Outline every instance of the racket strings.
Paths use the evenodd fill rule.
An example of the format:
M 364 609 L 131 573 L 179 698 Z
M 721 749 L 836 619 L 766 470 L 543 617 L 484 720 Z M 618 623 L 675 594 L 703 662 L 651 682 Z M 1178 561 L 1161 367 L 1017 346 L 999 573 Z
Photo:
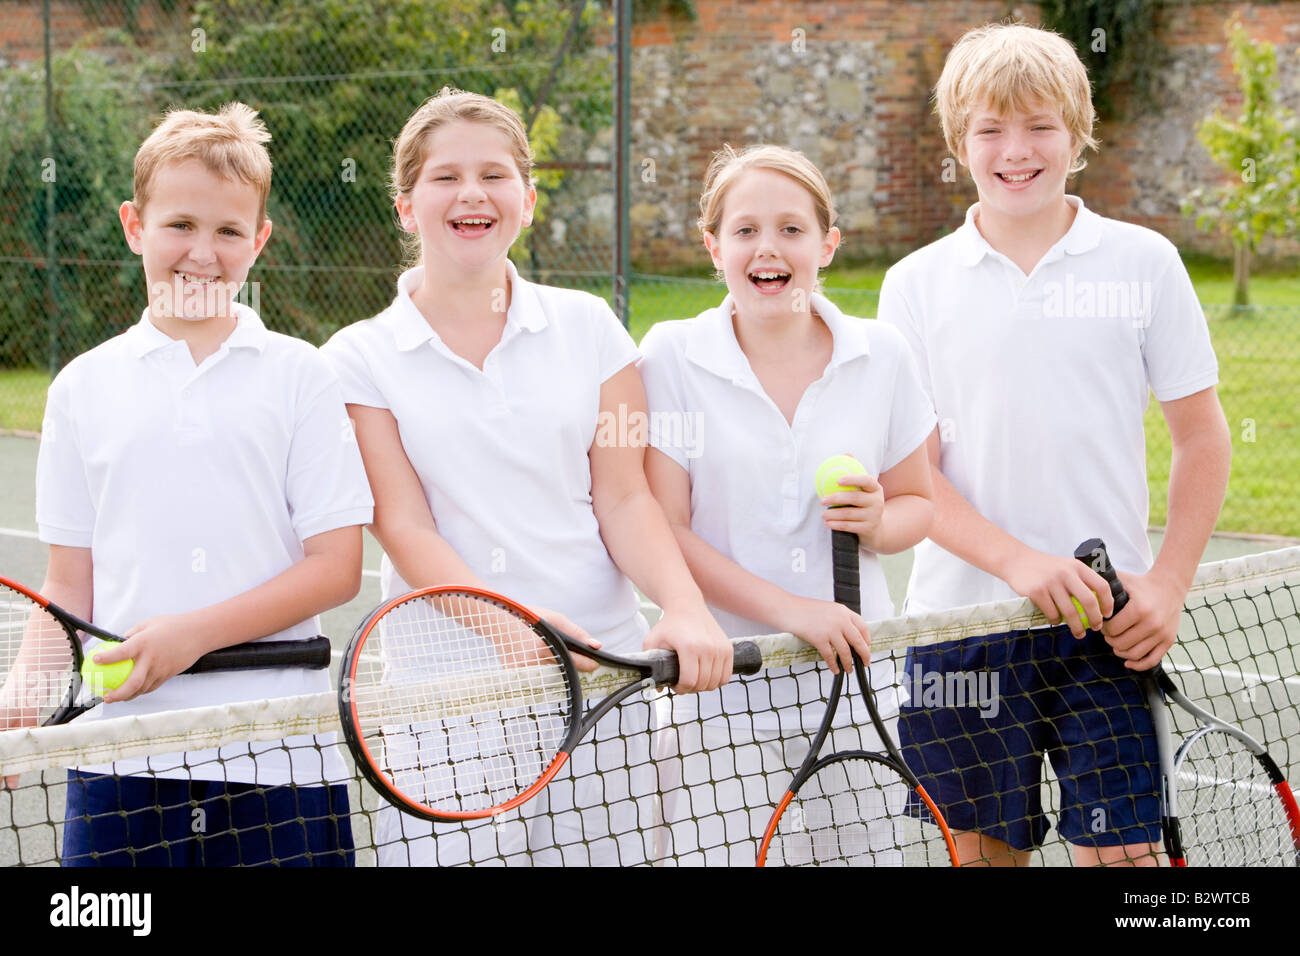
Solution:
M 952 863 L 941 831 L 928 814 L 911 812 L 920 802 L 903 777 L 885 761 L 845 755 L 825 762 L 802 783 L 783 813 L 768 849 L 766 866 L 948 866 Z
M 27 596 L 4 585 L 0 585 L 0 729 L 40 725 L 49 720 L 65 701 L 74 676 L 76 661 L 66 630 L 51 614 Z
M 1227 733 L 1212 730 L 1193 739 L 1186 748 L 1175 772 L 1181 829 L 1189 866 L 1296 866 L 1297 855 L 1284 805 L 1261 763 L 1239 740 Z
M 410 600 L 388 611 L 371 629 L 362 648 L 351 689 L 360 735 L 374 766 L 398 792 L 411 801 L 443 812 L 476 812 L 499 806 L 529 787 L 548 768 L 565 735 L 571 715 L 571 694 L 566 672 L 552 652 L 527 623 L 503 607 L 475 595 L 460 594 Z

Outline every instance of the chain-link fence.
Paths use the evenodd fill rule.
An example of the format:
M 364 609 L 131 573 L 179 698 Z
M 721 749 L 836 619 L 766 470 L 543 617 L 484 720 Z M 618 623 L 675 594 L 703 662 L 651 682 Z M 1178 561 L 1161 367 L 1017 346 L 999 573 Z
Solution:
M 55 17 L 42 19 L 40 2 L 0 7 L 6 33 L 28 27 L 30 58 L 15 57 L 0 84 L 0 221 L 0 296 L 3 300 L 0 393 L 6 416 L 0 427 L 33 427 L 11 409 L 39 379 L 26 370 L 51 370 L 138 320 L 144 300 L 141 269 L 123 240 L 116 207 L 131 195 L 133 153 L 166 109 L 179 106 L 210 110 L 235 99 L 259 109 L 272 134 L 273 183 L 268 212 L 276 227 L 249 280 L 268 326 L 319 343 L 340 327 L 380 311 L 390 301 L 404 252 L 387 185 L 393 140 L 416 105 L 445 85 L 496 96 L 516 108 L 528 123 L 538 166 L 538 218 L 511 253 L 523 271 L 542 280 L 610 293 L 613 75 L 608 6 L 572 0 L 506 4 L 439 0 L 208 0 L 154 6 L 108 3 L 62 4 Z M 52 68 L 48 84 L 41 47 L 48 27 Z
M 131 157 L 168 106 L 211 108 L 236 99 L 258 108 L 272 133 L 274 234 L 253 273 L 259 310 L 270 327 L 319 343 L 344 324 L 375 314 L 390 301 L 404 251 L 386 185 L 393 139 L 415 106 L 445 84 L 498 96 L 522 111 L 539 157 L 539 216 L 511 255 L 525 273 L 544 282 L 588 288 L 613 300 L 619 211 L 614 178 L 616 85 L 612 3 L 592 0 L 489 2 L 482 0 L 153 0 L 149 3 L 59 3 L 47 19 L 38 0 L 0 4 L 0 36 L 9 38 L 0 98 L 0 430 L 37 431 L 50 374 L 75 355 L 125 329 L 139 317 L 144 302 L 143 273 L 123 240 L 115 210 L 131 193 Z M 1234 469 L 1220 530 L 1300 536 L 1294 476 L 1300 469 L 1300 307 L 1299 303 L 1238 312 L 1207 308 L 1221 365 L 1221 395 L 1234 438 Z M 630 328 L 637 339 L 656 321 L 691 316 L 721 301 L 723 288 L 714 280 L 659 276 L 652 263 L 639 262 L 628 287 Z M 1154 401 L 1147 417 L 1153 524 L 1162 524 L 1169 462 L 1168 434 Z M 875 316 L 875 291 L 838 287 L 832 270 L 827 291 L 850 315 Z M 52 69 L 45 71 L 46 34 Z

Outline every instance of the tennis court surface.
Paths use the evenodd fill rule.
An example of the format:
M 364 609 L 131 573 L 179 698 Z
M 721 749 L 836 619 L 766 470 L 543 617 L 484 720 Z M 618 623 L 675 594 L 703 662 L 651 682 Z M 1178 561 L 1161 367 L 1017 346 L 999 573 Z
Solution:
M 527 806 L 472 824 L 440 824 L 436 839 L 427 839 L 430 825 L 380 809 L 378 797 L 353 769 L 346 746 L 333 734 L 339 727 L 336 696 L 327 694 L 11 732 L 0 735 L 0 772 L 19 775 L 17 787 L 0 791 L 0 865 L 58 865 L 62 840 L 66 767 L 221 747 L 220 756 L 207 763 L 204 776 L 220 778 L 223 766 L 237 755 L 259 764 L 292 760 L 318 766 L 344 765 L 352 813 L 339 821 L 352 829 L 359 866 L 402 862 L 508 864 L 587 862 L 582 833 L 539 846 L 537 808 Z M 1300 766 L 1300 547 L 1204 564 L 1187 602 L 1179 642 L 1166 663 L 1186 695 L 1261 740 L 1295 787 Z M 743 715 L 720 723 L 737 729 L 735 741 L 718 746 L 718 722 L 665 725 L 670 697 L 660 695 L 621 706 L 648 711 L 638 722 L 656 722 L 652 742 L 627 740 L 622 779 L 652 781 L 641 790 L 610 792 L 608 803 L 584 812 L 602 817 L 615 804 L 634 807 L 634 814 L 609 815 L 625 822 L 617 841 L 630 863 L 743 865 L 754 860 L 753 822 L 759 833 L 794 769 L 755 759 Z M 995 633 L 1022 632 L 1045 623 L 1026 601 L 873 623 L 873 660 L 893 659 L 901 685 L 907 649 Z M 755 701 L 784 681 L 797 686 L 790 669 L 816 666 L 810 648 L 787 635 L 761 636 L 765 670 L 753 679 Z M 1244 784 L 1227 777 L 1197 783 L 1204 792 L 1184 812 L 1184 826 L 1205 834 L 1224 830 L 1229 799 Z M 899 841 L 923 841 L 907 849 L 906 858 L 941 865 L 946 859 L 922 825 L 897 827 Z M 1033 861 L 1038 865 L 1070 865 L 1069 851 L 1053 830 Z M 996 689 L 972 681 L 967 687 L 973 708 L 997 706 Z M 589 700 L 614 683 L 616 674 L 605 669 L 583 679 Z M 1185 713 L 1170 711 L 1179 734 L 1194 729 Z M 531 815 L 532 844 L 520 837 Z M 1276 862 L 1296 865 L 1295 855 L 1282 854 Z M 295 857 L 277 862 L 296 865 L 315 861 Z M 673 818 L 664 820 L 665 793 Z M 634 755 L 657 753 L 657 762 Z M 925 691 L 915 679 L 908 690 Z M 397 818 L 416 825 L 394 827 Z

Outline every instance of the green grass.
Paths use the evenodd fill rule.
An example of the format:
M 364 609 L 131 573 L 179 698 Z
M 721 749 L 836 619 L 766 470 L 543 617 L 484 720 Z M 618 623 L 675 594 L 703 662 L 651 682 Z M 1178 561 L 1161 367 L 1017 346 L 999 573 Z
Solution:
M 43 414 L 46 391 L 50 381 L 48 373 L 38 370 L 20 369 L 16 370 L 0 369 L 0 430 L 40 431 Z
M 1300 327 L 1300 305 L 1290 310 L 1262 307 L 1260 312 L 1233 317 L 1227 309 L 1211 309 L 1210 330 L 1220 365 L 1219 393 L 1232 438 L 1232 473 L 1222 513 L 1217 524 L 1217 530 L 1277 534 L 1300 538 L 1300 507 L 1295 498 L 1295 475 L 1300 469 Z M 1170 442 L 1160 405 L 1153 400 L 1145 417 L 1152 525 L 1162 525 L 1166 519 Z
M 1220 394 L 1233 439 L 1233 473 L 1218 530 L 1300 536 L 1300 507 L 1295 500 L 1295 474 L 1300 471 L 1300 277 L 1293 268 L 1269 267 L 1260 269 L 1251 281 L 1252 301 L 1260 310 L 1236 315 L 1221 307 L 1231 302 L 1231 264 L 1221 261 L 1188 256 L 1187 264 L 1199 297 L 1209 312 L 1211 333 L 1220 364 Z M 725 288 L 707 272 L 669 277 L 636 277 L 631 286 L 631 332 L 638 341 L 655 322 L 692 316 L 721 302 Z M 49 376 L 35 370 L 0 370 L 0 430 L 39 431 Z M 878 290 L 888 262 L 836 265 L 823 278 L 827 293 L 849 314 L 875 316 Z M 1146 414 L 1152 525 L 1165 523 L 1169 464 L 1169 439 L 1159 404 L 1153 400 Z

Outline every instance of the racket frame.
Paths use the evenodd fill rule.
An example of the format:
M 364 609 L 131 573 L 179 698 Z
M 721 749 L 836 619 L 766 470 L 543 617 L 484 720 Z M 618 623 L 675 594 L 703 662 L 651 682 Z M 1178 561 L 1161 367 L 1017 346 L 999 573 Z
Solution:
M 1193 742 L 1206 733 L 1216 731 L 1225 733 L 1245 746 L 1263 768 L 1284 808 L 1296 854 L 1296 865 L 1300 867 L 1300 808 L 1285 776 L 1260 742 L 1244 731 L 1189 700 L 1169 676 L 1162 661 L 1141 674 L 1146 699 L 1151 715 L 1159 753 L 1161 828 L 1171 867 L 1187 867 L 1180 822 L 1177 771 Z M 1107 581 L 1114 600 L 1112 619 L 1127 605 L 1129 597 L 1110 560 L 1104 542 L 1097 537 L 1081 543 L 1074 555 Z M 1197 729 L 1183 738 L 1176 752 L 1166 708 L 1169 703 L 1175 704 L 1199 722 Z
M 610 654 L 564 634 L 524 606 L 489 590 L 465 586 L 430 586 L 393 597 L 377 606 L 356 629 L 345 652 L 339 687 L 339 713 L 346 740 L 356 762 L 369 783 L 398 808 L 420 818 L 440 822 L 461 822 L 494 817 L 527 803 L 548 786 L 567 762 L 576 745 L 609 711 L 633 694 L 675 684 L 680 676 L 677 655 L 663 652 L 637 660 Z M 471 810 L 435 809 L 408 797 L 391 783 L 366 744 L 354 692 L 363 648 L 382 618 L 393 609 L 421 598 L 467 596 L 488 602 L 524 621 L 549 648 L 562 668 L 569 697 L 569 723 L 555 756 L 537 779 L 513 797 L 493 807 Z M 611 667 L 638 671 L 642 677 L 614 691 L 584 714 L 584 699 L 580 678 L 572 659 L 573 652 Z M 761 667 L 761 652 L 751 641 L 735 642 L 735 673 L 756 673 Z

